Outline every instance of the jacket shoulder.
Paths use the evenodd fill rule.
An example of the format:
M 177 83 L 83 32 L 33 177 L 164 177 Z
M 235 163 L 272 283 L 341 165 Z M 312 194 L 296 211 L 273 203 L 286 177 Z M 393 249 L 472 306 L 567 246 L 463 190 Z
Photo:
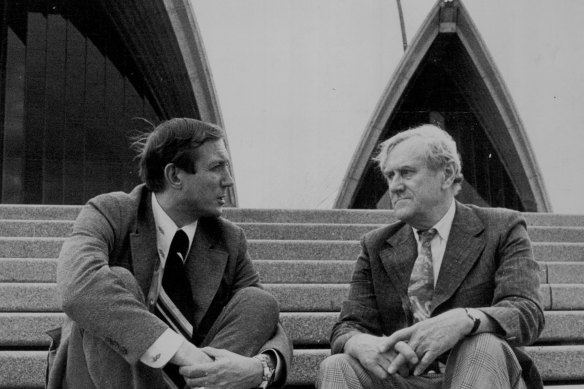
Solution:
M 395 221 L 390 224 L 380 227 L 369 232 L 365 234 L 362 238 L 364 244 L 369 247 L 375 247 L 380 245 L 392 236 L 398 231 L 402 229 L 406 224 L 401 221 Z

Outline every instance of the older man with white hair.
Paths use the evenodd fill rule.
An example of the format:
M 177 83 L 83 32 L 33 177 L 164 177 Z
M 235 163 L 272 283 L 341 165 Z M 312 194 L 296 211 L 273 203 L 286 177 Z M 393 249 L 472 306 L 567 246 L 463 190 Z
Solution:
M 376 160 L 388 183 L 390 196 L 397 222 L 368 233 L 363 237 L 349 292 L 331 336 L 332 355 L 321 364 L 317 385 L 321 388 L 542 388 L 541 378 L 531 360 L 518 347 L 533 343 L 543 330 L 544 318 L 539 288 L 538 265 L 534 259 L 525 221 L 520 213 L 506 209 L 484 208 L 459 203 L 455 199 L 462 182 L 461 165 L 455 142 L 446 132 L 433 125 L 424 125 L 398 134 L 382 143 Z

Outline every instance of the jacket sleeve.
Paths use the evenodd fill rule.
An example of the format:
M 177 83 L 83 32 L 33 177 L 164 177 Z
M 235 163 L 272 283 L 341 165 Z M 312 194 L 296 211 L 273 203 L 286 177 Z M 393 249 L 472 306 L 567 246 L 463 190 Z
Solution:
M 366 333 L 381 337 L 382 332 L 379 313 L 372 279 L 370 259 L 365 236 L 361 241 L 361 252 L 357 260 L 350 285 L 349 294 L 348 299 L 343 303 L 339 319 L 333 328 L 330 341 L 331 343 L 331 352 L 334 354 L 343 352 L 345 343 L 353 336 L 359 333 Z
M 110 255 L 118 240 L 129 238 L 115 235 L 120 232 L 112 226 L 122 224 L 121 211 L 113 197 L 106 201 L 93 200 L 83 207 L 75 223 L 72 234 L 65 242 L 60 253 L 57 270 L 57 282 L 63 311 L 82 328 L 101 338 L 130 363 L 134 364 L 152 343 L 167 329 L 166 325 L 148 310 L 141 298 L 141 291 L 136 282 L 138 293 L 131 292 L 123 279 L 109 268 Z
M 534 259 L 531 243 L 527 233 L 525 220 L 519 213 L 513 212 L 511 216 L 507 218 L 500 233 L 495 255 L 498 266 L 494 275 L 494 283 L 495 287 L 491 306 L 479 309 L 492 318 L 500 327 L 506 340 L 513 346 L 521 346 L 530 344 L 537 340 L 543 329 L 545 323 L 541 296 L 539 275 L 540 271 L 538 263 Z

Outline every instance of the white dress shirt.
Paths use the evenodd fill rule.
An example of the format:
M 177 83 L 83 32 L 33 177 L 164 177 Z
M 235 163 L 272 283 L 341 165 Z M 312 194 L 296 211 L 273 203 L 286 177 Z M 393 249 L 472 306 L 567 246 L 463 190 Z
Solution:
M 185 338 L 171 329 L 167 329 L 145 352 L 140 359 L 144 364 L 154 368 L 160 368 L 167 364 L 178 350 Z M 172 240 L 175 234 L 179 229 L 172 219 L 167 215 L 158 202 L 154 193 L 152 193 L 151 200 L 155 224 L 156 232 L 157 249 L 161 264 L 163 270 Z M 181 228 L 187 235 L 189 242 L 189 249 L 185 258 L 187 258 L 196 232 L 197 221 Z M 159 273 L 159 279 L 155 281 L 161 284 L 162 280 L 163 271 Z

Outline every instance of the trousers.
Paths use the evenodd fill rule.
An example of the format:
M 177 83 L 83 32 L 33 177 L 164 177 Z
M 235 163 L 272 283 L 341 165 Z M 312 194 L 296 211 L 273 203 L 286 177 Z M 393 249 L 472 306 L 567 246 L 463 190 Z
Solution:
M 522 371 L 511 347 L 503 340 L 492 334 L 482 333 L 465 339 L 457 344 L 451 351 L 443 374 L 431 373 L 427 375 L 403 377 L 398 374 L 391 375 L 386 379 L 382 380 L 371 374 L 354 358 L 346 354 L 338 354 L 328 357 L 321 363 L 317 379 L 317 388 L 322 389 L 448 389 L 525 389 L 526 385 L 521 375 Z
M 69 329 L 69 347 L 66 368 L 61 374 L 60 383 L 49 387 L 59 387 L 71 389 L 86 388 L 136 389 L 147 388 L 161 389 L 165 387 L 160 369 L 153 369 L 140 362 L 131 365 L 102 339 L 90 333 L 72 322 Z M 209 330 L 200 347 L 210 346 L 216 348 L 225 349 L 244 356 L 252 356 L 258 353 L 262 346 L 271 338 L 277 325 L 279 317 L 279 307 L 274 297 L 264 290 L 254 287 L 247 287 L 236 292 L 225 306 Z M 144 303 L 146 309 L 145 298 L 134 276 L 127 269 L 111 267 L 115 274 L 122 280 L 125 287 Z M 135 329 L 139 332 L 139 322 Z

